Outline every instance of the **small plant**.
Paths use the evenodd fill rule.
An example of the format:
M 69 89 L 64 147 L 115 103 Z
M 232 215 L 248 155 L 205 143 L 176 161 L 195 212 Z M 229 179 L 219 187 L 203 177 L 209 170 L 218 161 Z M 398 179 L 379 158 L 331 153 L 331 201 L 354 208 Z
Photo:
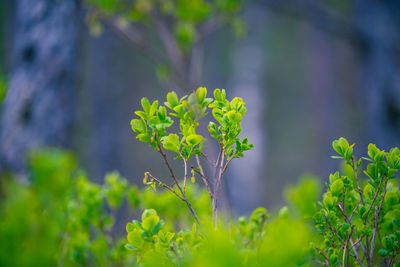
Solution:
M 165 188 L 185 202 L 200 226 L 201 222 L 187 197 L 187 185 L 189 178 L 189 168 L 191 173 L 190 181 L 194 184 L 196 175 L 200 176 L 207 190 L 212 201 L 212 211 L 214 224 L 217 220 L 218 200 L 222 178 L 230 162 L 235 158 L 243 157 L 243 152 L 252 149 L 253 145 L 249 143 L 247 138 L 242 139 L 238 137 L 241 130 L 241 123 L 243 116 L 246 112 L 245 104 L 241 98 L 236 97 L 230 101 L 226 100 L 226 90 L 214 89 L 214 98 L 207 98 L 207 88 L 199 87 L 196 92 L 179 98 L 175 92 L 168 93 L 164 105 L 160 105 L 157 100 L 152 103 L 146 98 L 142 98 L 141 102 L 143 110 L 134 112 L 140 118 L 131 120 L 131 125 L 139 140 L 150 144 L 163 158 L 172 178 L 173 186 L 168 185 L 165 181 L 153 176 L 150 172 L 146 172 L 142 182 L 153 188 L 157 186 Z M 202 166 L 201 159 L 206 157 L 203 151 L 205 138 L 197 132 L 199 120 L 206 116 L 208 107 L 212 109 L 212 115 L 216 122 L 211 121 L 207 124 L 210 136 L 218 142 L 219 152 L 216 162 L 210 167 L 214 167 L 214 175 L 212 180 L 207 177 Z M 175 158 L 183 161 L 183 178 L 179 180 L 169 161 L 165 150 L 174 153 Z M 174 124 L 173 116 L 179 121 L 179 132 L 169 134 L 166 130 Z
M 204 238 L 197 230 L 196 224 L 193 224 L 193 227 L 191 231 L 183 230 L 176 234 L 172 231 L 165 230 L 165 223 L 160 218 L 154 209 L 145 209 L 142 214 L 141 221 L 134 220 L 126 225 L 128 243 L 125 247 L 135 252 L 137 257 L 137 262 L 144 262 L 148 264 L 154 263 L 154 264 L 162 262 L 164 263 L 169 262 L 179 265 L 178 263 L 189 251 L 193 251 L 201 245 Z
M 355 265 L 372 267 L 382 261 L 387 266 L 399 266 L 400 218 L 400 196 L 398 186 L 394 178 L 400 167 L 400 150 L 396 147 L 387 152 L 380 150 L 373 144 L 368 145 L 368 157 L 364 157 L 357 160 L 353 154 L 354 144 L 350 146 L 346 139 L 342 138 L 333 142 L 333 148 L 340 155 L 332 157 L 344 160 L 348 175 L 342 176 L 337 172 L 330 175 L 327 190 L 323 197 L 323 201 L 319 203 L 320 208 L 315 216 L 316 226 L 323 238 L 322 243 L 315 247 L 319 259 L 325 266 L 348 266 Z M 359 177 L 363 172 L 369 179 L 363 182 Z M 369 163 L 361 173 L 363 161 Z

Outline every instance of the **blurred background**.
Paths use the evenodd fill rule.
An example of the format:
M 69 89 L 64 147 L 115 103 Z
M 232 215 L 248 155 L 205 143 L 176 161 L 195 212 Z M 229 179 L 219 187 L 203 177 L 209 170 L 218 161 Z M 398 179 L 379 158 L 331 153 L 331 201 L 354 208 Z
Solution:
M 0 171 L 11 171 L 23 178 L 27 151 L 44 146 L 56 146 L 72 150 L 93 181 L 102 182 L 105 173 L 117 170 L 132 183 L 140 184 L 145 171 L 151 170 L 158 175 L 167 175 L 167 170 L 156 152 L 137 140 L 129 125 L 134 111 L 140 108 L 140 99 L 145 96 L 151 100 L 164 99 L 167 92 L 174 90 L 181 95 L 192 91 L 199 86 L 207 87 L 210 95 L 214 88 L 225 88 L 230 99 L 236 96 L 242 97 L 247 105 L 248 112 L 244 119 L 242 137 L 247 136 L 256 147 L 242 159 L 234 160 L 225 178 L 225 195 L 228 203 L 237 214 L 243 214 L 260 205 L 272 209 L 283 203 L 282 191 L 286 184 L 295 183 L 302 174 L 311 173 L 326 181 L 330 173 L 338 168 L 339 162 L 330 158 L 333 153 L 330 142 L 342 136 L 357 145 L 356 156 L 365 153 L 366 144 L 373 142 L 383 149 L 400 145 L 400 2 L 393 0 L 349 0 L 345 1 L 313 0 L 265 0 L 231 1 L 240 3 L 240 9 L 235 10 L 235 20 L 213 26 L 212 30 L 194 42 L 190 42 L 189 64 L 180 69 L 184 74 L 177 78 L 167 65 L 160 63 L 149 47 L 158 48 L 160 56 L 175 63 L 168 50 L 168 41 L 171 19 L 155 20 L 154 27 L 137 19 L 130 21 L 115 18 L 114 1 L 34 0 L 1 0 L 0 5 L 0 139 Z M 172 28 L 179 41 L 190 35 L 192 28 Z M 208 18 L 192 24 L 208 26 Z M 143 32 L 149 37 L 142 43 Z M 212 147 L 206 151 L 212 154 Z

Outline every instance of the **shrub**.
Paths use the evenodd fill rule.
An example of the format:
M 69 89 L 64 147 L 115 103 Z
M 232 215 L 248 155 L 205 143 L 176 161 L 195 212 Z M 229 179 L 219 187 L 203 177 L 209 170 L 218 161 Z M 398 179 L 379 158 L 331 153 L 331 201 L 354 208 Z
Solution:
M 350 146 L 346 139 L 341 138 L 333 142 L 333 148 L 340 155 L 333 157 L 344 160 L 348 171 L 347 175 L 341 175 L 337 172 L 330 175 L 327 190 L 323 197 L 323 201 L 319 203 L 319 209 L 315 216 L 316 227 L 324 240 L 314 248 L 323 264 L 335 266 L 361 265 L 372 266 L 381 262 L 388 266 L 393 266 L 398 259 L 400 235 L 400 196 L 395 175 L 400 167 L 400 149 L 392 148 L 389 152 L 381 151 L 373 144 L 368 145 L 368 157 L 363 157 L 357 160 L 353 154 L 354 144 Z M 366 174 L 367 180 L 359 178 L 362 174 Z M 361 173 L 363 162 L 368 163 Z
M 400 210 L 400 194 L 395 176 L 400 168 L 400 151 L 397 147 L 384 152 L 371 143 L 368 147 L 368 157 L 356 158 L 353 153 L 354 146 L 343 138 L 333 141 L 333 148 L 339 154 L 334 157 L 344 161 L 343 170 L 330 175 L 320 202 L 320 185 L 315 177 L 303 176 L 298 185 L 286 187 L 285 196 L 288 204 L 275 213 L 269 213 L 263 208 L 257 208 L 248 216 L 242 216 L 235 220 L 226 217 L 217 221 L 215 204 L 218 193 L 218 183 L 231 160 L 243 156 L 243 152 L 252 147 L 246 139 L 238 139 L 241 120 L 246 111 L 242 100 L 238 98 L 228 101 L 224 90 L 214 90 L 214 99 L 207 98 L 206 88 L 201 88 L 194 93 L 179 100 L 175 93 L 168 93 L 166 105 L 172 112 L 154 101 L 151 105 L 147 99 L 142 100 L 143 111 L 135 112 L 141 119 L 134 119 L 131 124 L 139 140 L 146 142 L 163 157 L 172 177 L 173 186 L 147 172 L 144 178 L 147 189 L 139 190 L 116 172 L 106 174 L 104 184 L 100 185 L 90 182 L 83 171 L 78 168 L 75 159 L 70 153 L 54 149 L 44 149 L 34 152 L 29 158 L 29 182 L 21 182 L 11 179 L 2 179 L 0 210 L 0 266 L 251 266 L 399 266 Z M 201 151 L 206 139 L 196 132 L 200 118 L 206 117 L 207 107 L 211 108 L 215 121 L 208 124 L 208 130 L 220 148 L 214 181 L 208 180 L 200 161 L 206 155 Z M 175 159 L 182 161 L 184 177 L 179 181 L 164 150 L 174 153 Z M 143 210 L 139 219 L 133 220 L 126 225 L 126 238 L 117 215 L 123 213 L 136 218 L 139 210 Z M 179 121 L 179 131 L 175 133 L 166 133 L 173 123 L 171 116 L 175 116 Z M 196 164 L 191 169 L 193 184 L 189 182 L 188 172 L 191 163 Z M 196 177 L 206 185 L 202 190 L 196 181 Z M 168 189 L 163 192 L 156 192 L 157 187 Z
M 194 184 L 196 180 L 195 175 L 200 176 L 209 194 L 212 204 L 213 223 L 217 224 L 217 216 L 219 192 L 223 176 L 230 162 L 235 158 L 243 157 L 243 152 L 252 149 L 253 145 L 248 143 L 248 139 L 237 137 L 241 131 L 241 123 L 243 116 L 246 112 L 245 104 L 241 98 L 236 97 L 231 101 L 227 101 L 225 89 L 214 89 L 214 98 L 207 98 L 207 88 L 199 87 L 196 92 L 179 98 L 175 92 L 168 93 L 166 99 L 165 106 L 159 104 L 157 100 L 151 103 L 147 98 L 142 98 L 141 102 L 143 110 L 134 112 L 140 118 L 131 120 L 132 129 L 137 135 L 137 139 L 148 144 L 162 156 L 172 178 L 173 186 L 169 186 L 167 182 L 153 176 L 150 172 L 146 172 L 144 177 L 143 182 L 154 189 L 158 186 L 167 189 L 177 197 L 186 203 L 200 227 L 203 227 L 187 196 L 187 185 L 189 177 L 189 164 L 194 161 L 191 167 L 191 179 Z M 201 161 L 205 156 L 202 151 L 205 143 L 205 138 L 197 132 L 199 120 L 207 115 L 207 108 L 212 108 L 212 115 L 216 122 L 210 121 L 207 127 L 211 137 L 216 140 L 219 147 L 219 152 L 216 162 L 209 167 L 214 167 L 214 179 L 209 179 L 204 171 Z M 174 153 L 175 159 L 183 160 L 183 181 L 180 182 L 164 150 Z M 179 132 L 169 134 L 166 130 L 174 124 L 173 116 L 179 120 Z

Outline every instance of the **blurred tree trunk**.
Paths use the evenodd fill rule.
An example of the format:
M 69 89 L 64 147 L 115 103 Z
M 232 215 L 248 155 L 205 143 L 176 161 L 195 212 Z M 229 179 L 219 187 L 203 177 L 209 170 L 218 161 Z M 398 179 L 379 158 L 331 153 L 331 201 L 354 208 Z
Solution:
M 233 209 L 240 214 L 250 211 L 256 207 L 261 198 L 262 176 L 261 169 L 266 162 L 265 143 L 267 136 L 267 132 L 262 122 L 262 118 L 267 102 L 265 98 L 266 90 L 262 84 L 264 72 L 264 56 L 262 39 L 266 23 L 266 14 L 265 10 L 261 10 L 250 4 L 243 15 L 247 26 L 248 32 L 244 40 L 236 46 L 234 54 L 236 65 L 233 72 L 229 87 L 233 89 L 230 94 L 232 98 L 236 96 L 242 97 L 246 104 L 247 108 L 247 112 L 242 123 L 242 130 L 241 137 L 248 137 L 250 142 L 254 144 L 254 148 L 250 151 L 244 153 L 244 157 L 239 160 L 233 160 L 230 168 L 229 175 L 225 180 L 229 183 L 230 198 Z M 245 192 L 247 195 L 246 199 L 242 198 Z
M 366 99 L 369 134 L 370 141 L 376 143 L 383 148 L 387 148 L 400 145 L 400 34 L 400 1 L 392 0 L 381 1 L 367 0 L 358 0 L 356 4 L 355 16 L 357 29 L 361 37 L 361 61 L 362 66 L 361 80 Z
M 26 154 L 30 149 L 44 145 L 69 146 L 73 119 L 74 101 L 74 85 L 77 30 L 76 26 L 77 14 L 77 4 L 75 0 L 66 0 L 62 1 L 52 0 L 16 0 L 15 5 L 15 33 L 13 49 L 13 63 L 9 86 L 9 90 L 3 106 L 1 126 L 0 145 L 1 164 L 3 168 L 19 172 L 24 170 L 24 162 Z

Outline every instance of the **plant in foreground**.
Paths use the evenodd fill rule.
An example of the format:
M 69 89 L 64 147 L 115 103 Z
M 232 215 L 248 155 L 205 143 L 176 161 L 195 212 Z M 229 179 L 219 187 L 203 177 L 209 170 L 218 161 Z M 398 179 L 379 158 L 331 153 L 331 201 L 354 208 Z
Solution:
M 354 144 L 350 146 L 346 139 L 341 138 L 333 142 L 333 148 L 340 155 L 332 157 L 344 160 L 348 175 L 342 176 L 337 172 L 330 175 L 327 190 L 323 197 L 323 201 L 319 203 L 320 208 L 314 217 L 317 228 L 323 238 L 322 243 L 314 248 L 319 256 L 319 260 L 326 266 L 344 266 L 355 265 L 372 267 L 382 261 L 387 266 L 393 266 L 398 261 L 400 236 L 400 196 L 397 183 L 394 176 L 400 168 L 400 149 L 392 148 L 389 152 L 381 151 L 373 144 L 368 145 L 368 157 L 364 157 L 357 160 L 353 154 Z M 363 161 L 368 163 L 364 171 L 360 172 Z M 364 181 L 359 178 L 363 172 L 369 180 Z
M 145 173 L 143 182 L 153 188 L 157 186 L 165 188 L 185 202 L 196 220 L 202 228 L 201 222 L 187 197 L 187 185 L 189 178 L 189 168 L 191 173 L 191 182 L 195 182 L 195 175 L 200 176 L 207 190 L 212 201 L 212 212 L 215 225 L 217 220 L 218 199 L 223 176 L 230 162 L 235 158 L 243 157 L 243 152 L 252 149 L 253 145 L 248 143 L 248 139 L 237 137 L 241 131 L 241 123 L 243 116 L 246 112 L 245 104 L 241 98 L 235 97 L 231 101 L 227 101 L 225 89 L 214 89 L 214 98 L 207 98 L 207 88 L 201 87 L 194 93 L 179 98 L 174 91 L 167 94 L 167 101 L 161 106 L 157 100 L 152 103 L 146 98 L 142 98 L 141 102 L 143 110 L 134 112 L 140 118 L 131 120 L 131 125 L 139 140 L 150 144 L 162 157 L 171 175 L 173 184 L 169 185 L 165 181 L 154 176 L 149 172 Z M 219 152 L 216 162 L 210 167 L 214 167 L 214 174 L 211 180 L 205 173 L 201 161 L 206 155 L 202 152 L 205 142 L 205 138 L 197 132 L 200 119 L 206 116 L 208 107 L 212 109 L 212 114 L 215 121 L 208 122 L 208 130 L 212 138 L 216 140 L 219 146 Z M 165 150 L 174 153 L 176 159 L 183 160 L 183 178 L 179 180 L 169 161 Z M 179 121 L 179 132 L 169 134 L 166 130 L 174 124 L 173 116 Z

